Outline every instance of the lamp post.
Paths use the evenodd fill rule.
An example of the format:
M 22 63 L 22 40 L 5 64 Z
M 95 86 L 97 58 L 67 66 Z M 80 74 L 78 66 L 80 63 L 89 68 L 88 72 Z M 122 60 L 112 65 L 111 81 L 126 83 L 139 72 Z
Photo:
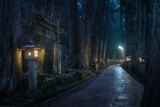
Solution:
M 122 58 L 126 57 L 125 56 L 125 54 L 123 46 L 119 45 L 118 48 L 121 52 L 122 54 Z
M 23 49 L 25 53 L 24 52 L 25 56 L 26 61 L 27 59 L 28 65 L 28 74 L 29 86 L 29 90 L 33 90 L 37 89 L 38 85 L 37 84 L 37 72 L 38 72 L 37 68 L 39 57 L 39 52 L 40 48 L 37 46 L 31 41 L 29 41 L 29 43 L 23 46 L 22 45 L 22 49 Z
M 119 49 L 122 51 L 124 51 L 124 48 L 123 47 L 119 45 L 118 48 Z

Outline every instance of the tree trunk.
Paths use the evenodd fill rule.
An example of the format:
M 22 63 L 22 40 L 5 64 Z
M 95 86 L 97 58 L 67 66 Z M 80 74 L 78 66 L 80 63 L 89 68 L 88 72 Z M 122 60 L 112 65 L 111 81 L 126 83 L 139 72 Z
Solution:
M 160 67 L 160 35 L 159 37 L 160 29 L 160 14 L 159 16 L 160 8 L 160 1 L 154 0 L 147 0 L 146 3 L 147 10 L 146 19 L 146 53 L 148 58 L 147 60 L 147 64 L 146 69 L 147 75 L 143 98 L 142 107 L 159 107 L 160 105 L 160 84 L 160 71 L 159 73 Z
M 0 69 L 1 69 L 2 75 L 0 83 L 0 90 L 6 92 L 15 90 L 18 82 L 16 78 L 16 70 L 19 70 L 17 67 L 18 67 L 17 62 L 17 57 L 16 57 L 18 42 L 19 44 L 18 39 L 21 34 L 20 23 L 20 1 L 15 0 L 9 1 L 11 0 L 3 0 L 3 3 L 1 7 L 3 8 L 3 13 L 0 14 L 4 17 L 2 17 L 2 21 L 1 25 L 3 28 L 0 36 L 1 36 L 0 42 L 1 44 L 1 55 L 0 59 L 3 63 Z M 18 71 L 17 71 L 17 73 L 21 73 Z M 17 78 L 19 78 L 18 76 Z
M 80 42 L 81 38 L 80 40 L 81 36 L 79 30 L 79 22 L 80 24 L 79 20 L 78 9 L 77 5 L 77 1 L 75 0 L 70 0 L 71 14 L 70 12 L 71 23 L 70 21 L 71 27 L 71 52 L 73 61 L 74 61 L 73 68 L 77 69 L 78 68 L 81 66 L 81 62 L 80 57 L 81 56 L 80 53 L 81 53 L 80 50 Z

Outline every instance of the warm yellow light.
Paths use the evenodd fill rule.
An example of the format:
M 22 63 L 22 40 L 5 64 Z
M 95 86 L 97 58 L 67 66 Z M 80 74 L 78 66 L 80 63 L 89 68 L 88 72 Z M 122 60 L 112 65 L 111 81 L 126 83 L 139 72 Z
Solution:
M 28 52 L 28 56 L 31 56 L 31 52 Z
M 34 57 L 38 57 L 38 50 L 34 50 Z

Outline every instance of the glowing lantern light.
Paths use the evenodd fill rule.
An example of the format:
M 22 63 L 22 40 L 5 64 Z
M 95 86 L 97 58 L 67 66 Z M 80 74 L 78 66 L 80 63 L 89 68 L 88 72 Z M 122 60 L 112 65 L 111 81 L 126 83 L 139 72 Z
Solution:
M 32 55 L 31 52 L 28 52 L 28 56 L 31 56 Z
M 38 50 L 34 50 L 34 57 L 38 57 L 39 55 L 38 54 Z
M 40 48 L 37 46 L 31 41 L 29 41 L 29 43 L 23 46 L 22 49 L 24 50 L 25 58 L 28 62 L 28 77 L 29 83 L 28 81 L 29 85 L 29 89 L 31 90 L 34 90 L 38 88 L 37 75 L 38 71 L 37 66 L 39 59 L 39 52 Z

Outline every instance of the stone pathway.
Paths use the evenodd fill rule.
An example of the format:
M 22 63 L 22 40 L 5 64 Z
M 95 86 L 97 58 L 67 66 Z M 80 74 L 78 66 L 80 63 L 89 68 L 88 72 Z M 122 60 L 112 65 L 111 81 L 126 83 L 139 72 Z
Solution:
M 77 91 L 73 91 L 69 92 L 69 94 L 64 95 L 56 99 L 45 105 L 43 104 L 44 107 L 140 107 L 140 103 L 142 98 L 143 88 L 141 85 L 126 72 L 118 65 L 111 65 L 101 74 L 96 77 L 96 79 L 87 85 L 83 86 L 83 83 L 82 86 L 80 86 L 84 88 L 77 89 Z

